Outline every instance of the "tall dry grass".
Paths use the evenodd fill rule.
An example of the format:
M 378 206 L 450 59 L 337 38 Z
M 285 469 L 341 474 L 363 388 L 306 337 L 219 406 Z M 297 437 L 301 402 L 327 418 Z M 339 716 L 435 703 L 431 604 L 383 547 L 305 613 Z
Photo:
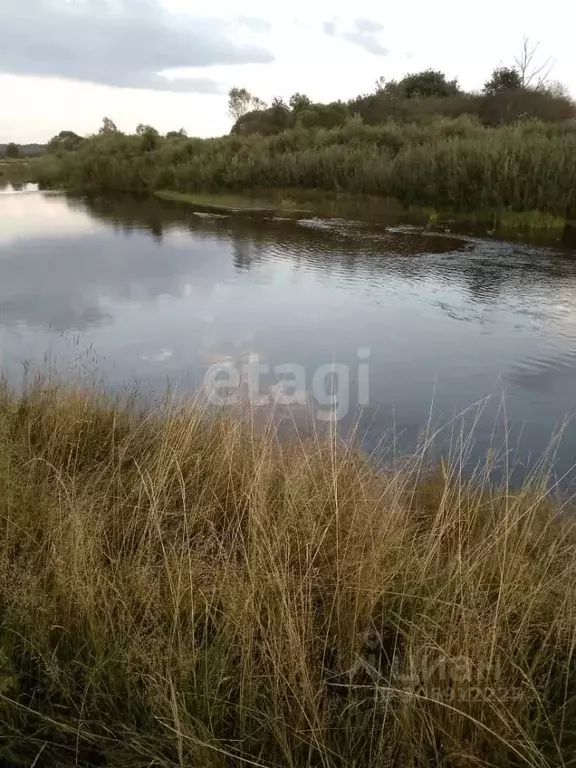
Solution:
M 542 479 L 515 491 L 464 481 L 457 468 L 428 476 L 418 456 L 394 473 L 378 472 L 357 450 L 330 437 L 277 439 L 272 424 L 255 426 L 252 419 L 207 412 L 197 403 L 171 405 L 142 414 L 130 402 L 92 390 L 38 383 L 17 396 L 4 387 L 0 399 L 0 754 L 5 765 L 218 766 L 533 766 L 573 766 L 576 749 L 576 541 L 573 520 L 551 504 Z

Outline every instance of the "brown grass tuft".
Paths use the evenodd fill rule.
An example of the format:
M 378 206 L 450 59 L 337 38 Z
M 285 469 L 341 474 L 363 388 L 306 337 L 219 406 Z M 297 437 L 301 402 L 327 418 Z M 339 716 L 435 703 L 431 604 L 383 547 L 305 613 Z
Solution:
M 277 440 L 271 427 L 255 430 L 251 420 L 206 412 L 198 403 L 174 405 L 143 415 L 130 404 L 92 390 L 37 386 L 20 395 L 0 392 L 0 679 L 1 757 L 4 764 L 147 766 L 375 766 L 551 766 L 572 764 L 576 748 L 576 541 L 573 520 L 553 507 L 538 483 L 516 491 L 468 484 L 447 468 L 432 477 L 413 470 L 379 474 L 353 447 L 323 438 Z

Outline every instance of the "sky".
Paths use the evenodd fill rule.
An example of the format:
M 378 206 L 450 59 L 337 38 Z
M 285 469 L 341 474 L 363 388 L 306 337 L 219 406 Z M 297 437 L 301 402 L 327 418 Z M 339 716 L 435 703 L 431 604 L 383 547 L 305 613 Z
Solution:
M 576 97 L 576 6 L 567 0 L 549 0 L 545 7 L 533 0 L 489 0 L 470 7 L 457 0 L 413 0 L 409 3 L 383 3 L 379 0 L 294 0 L 281 4 L 263 0 L 214 0 L 201 4 L 194 0 L 0 0 L 0 142 L 42 142 L 64 129 L 84 135 L 96 131 L 105 115 L 112 118 L 121 130 L 132 131 L 138 123 L 152 124 L 162 132 L 183 128 L 192 136 L 214 136 L 229 132 L 232 123 L 227 113 L 227 93 L 231 86 L 243 87 L 267 101 L 300 91 L 319 101 L 346 99 L 372 90 L 378 77 L 392 79 L 427 68 L 440 69 L 468 90 L 480 89 L 496 66 L 511 64 L 525 36 L 539 43 L 538 59 L 554 58 L 553 78 L 563 82 Z

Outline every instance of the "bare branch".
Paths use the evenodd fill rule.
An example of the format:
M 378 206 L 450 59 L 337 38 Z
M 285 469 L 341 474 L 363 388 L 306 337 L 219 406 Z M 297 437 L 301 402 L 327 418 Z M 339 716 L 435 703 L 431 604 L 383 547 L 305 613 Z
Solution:
M 546 85 L 553 69 L 555 65 L 555 61 L 549 56 L 542 64 L 537 64 L 535 58 L 541 42 L 531 45 L 528 37 L 524 37 L 523 42 L 522 49 L 520 54 L 514 58 L 514 64 L 519 73 L 522 87 L 527 88 L 541 89 Z

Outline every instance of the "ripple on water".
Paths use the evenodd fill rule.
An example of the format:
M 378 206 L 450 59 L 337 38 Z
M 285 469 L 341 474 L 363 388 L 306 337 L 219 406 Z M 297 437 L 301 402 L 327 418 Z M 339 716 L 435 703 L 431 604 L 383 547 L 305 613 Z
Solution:
M 441 233 L 435 233 L 412 227 L 401 228 L 393 227 L 375 228 L 364 222 L 341 219 L 314 219 L 302 219 L 297 222 L 298 226 L 317 232 L 325 232 L 339 237 L 343 240 L 353 239 L 359 252 L 374 251 L 382 254 L 413 256 L 431 254 L 446 254 L 464 251 L 469 247 L 470 239 Z
M 41 359 L 50 347 L 68 361 L 90 345 L 98 356 L 98 372 L 122 382 L 133 378 L 159 388 L 182 377 L 194 387 L 209 365 L 230 363 L 243 371 L 245 352 L 270 365 L 298 363 L 307 375 L 297 388 L 308 397 L 314 394 L 313 374 L 331 360 L 350 370 L 351 410 L 354 404 L 354 377 L 358 372 L 360 347 L 370 349 L 370 424 L 375 445 L 393 420 L 397 434 L 416 435 L 430 419 L 432 399 L 439 418 L 449 418 L 490 395 L 504 380 L 509 384 L 506 417 L 515 428 L 528 424 L 527 453 L 535 454 L 548 445 L 554 424 L 575 408 L 576 395 L 576 261 L 570 253 L 407 227 L 391 227 L 341 219 L 283 220 L 209 213 L 194 216 L 189 209 L 139 197 L 116 199 L 100 195 L 87 199 L 21 194 L 21 199 L 4 197 L 0 207 L 0 349 L 3 363 L 19 374 L 22 359 Z M 493 415 L 487 411 L 475 425 L 475 435 L 489 443 L 494 427 Z M 276 406 L 278 384 L 272 375 L 263 377 L 262 392 Z M 573 448 L 565 453 L 566 464 L 573 462 Z
M 571 399 L 575 408 L 576 406 L 576 347 L 572 349 L 559 349 L 553 352 L 543 351 L 539 354 L 528 355 L 511 364 L 510 368 L 505 377 L 507 381 L 524 389 L 544 393 L 551 393 L 559 388 L 563 389 L 567 387 L 572 391 Z

